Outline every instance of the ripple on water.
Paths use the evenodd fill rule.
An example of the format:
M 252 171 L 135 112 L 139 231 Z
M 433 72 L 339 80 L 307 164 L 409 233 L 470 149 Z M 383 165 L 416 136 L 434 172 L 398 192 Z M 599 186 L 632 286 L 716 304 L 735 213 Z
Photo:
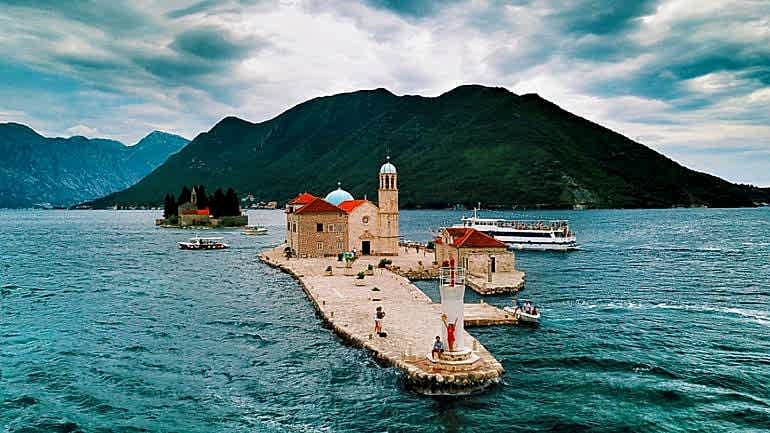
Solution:
M 347 346 L 322 324 L 294 279 L 254 260 L 260 246 L 282 242 L 283 213 L 253 212 L 251 220 L 271 226 L 271 235 L 256 240 L 232 231 L 217 232 L 234 245 L 230 252 L 184 255 L 175 245 L 190 233 L 154 228 L 155 212 L 28 212 L 0 219 L 0 244 L 5 245 L 0 305 L 3 352 L 3 399 L 0 403 L 0 425 L 11 425 L 10 431 L 182 431 L 189 432 L 314 431 L 508 432 L 513 424 L 522 431 L 739 431 L 767 428 L 770 338 L 766 305 L 770 305 L 770 271 L 764 239 L 770 239 L 770 214 L 751 211 L 658 210 L 642 211 L 531 212 L 516 217 L 570 218 L 584 249 L 571 254 L 517 253 L 517 266 L 528 272 L 524 295 L 542 305 L 543 323 L 539 328 L 481 328 L 471 330 L 506 366 L 505 383 L 482 394 L 457 399 L 425 398 L 399 385 L 403 376 L 398 370 L 378 365 L 366 351 Z M 459 213 L 426 211 L 401 213 L 402 231 L 406 238 L 426 240 L 431 228 L 457 220 Z M 510 304 L 509 295 L 486 298 L 491 303 Z M 436 297 L 435 282 L 419 285 Z M 478 303 L 479 297 L 468 291 L 467 299 Z M 45 249 L 54 233 L 59 242 Z

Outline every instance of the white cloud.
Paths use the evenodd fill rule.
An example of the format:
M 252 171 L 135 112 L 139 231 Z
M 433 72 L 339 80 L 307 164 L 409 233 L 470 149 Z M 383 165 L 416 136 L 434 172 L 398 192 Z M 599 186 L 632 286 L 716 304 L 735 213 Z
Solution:
M 97 128 L 92 128 L 85 125 L 79 124 L 66 129 L 66 132 L 71 135 L 75 135 L 84 136 L 90 138 L 98 138 L 101 134 Z
M 154 128 L 193 137 L 226 116 L 234 115 L 253 121 L 263 121 L 308 98 L 365 88 L 385 87 L 397 94 L 436 96 L 464 82 L 504 86 L 518 93 L 536 92 L 570 111 L 649 144 L 659 150 L 690 148 L 697 152 L 729 143 L 751 141 L 761 146 L 769 141 L 768 88 L 757 78 L 769 65 L 700 72 L 679 81 L 678 61 L 698 64 L 699 59 L 710 59 L 712 48 L 732 44 L 742 59 L 763 58 L 770 45 L 769 8 L 767 2 L 668 0 L 618 34 L 570 33 L 562 21 L 570 19 L 566 7 L 583 8 L 582 3 L 534 0 L 524 5 L 477 0 L 442 5 L 433 16 L 407 17 L 358 2 L 303 0 L 246 4 L 235 2 L 202 2 L 198 9 L 188 3 L 146 0 L 116 4 L 81 18 L 68 9 L 57 12 L 5 6 L 0 14 L 0 55 L 11 61 L 74 80 L 81 88 L 51 96 L 45 88 L 36 91 L 50 111 L 23 104 L 36 93 L 29 89 L 19 104 L 0 111 L 2 118 L 31 119 L 44 131 L 107 135 L 131 144 Z M 180 34 L 201 29 L 221 29 L 223 48 L 232 48 L 230 57 L 214 56 L 205 61 L 174 49 Z M 664 84 L 642 82 L 649 75 L 676 83 L 671 89 L 658 88 Z M 590 48 L 596 57 L 576 56 L 575 51 Z M 192 45 L 196 55 L 211 47 Z M 114 28 L 126 21 L 127 29 Z

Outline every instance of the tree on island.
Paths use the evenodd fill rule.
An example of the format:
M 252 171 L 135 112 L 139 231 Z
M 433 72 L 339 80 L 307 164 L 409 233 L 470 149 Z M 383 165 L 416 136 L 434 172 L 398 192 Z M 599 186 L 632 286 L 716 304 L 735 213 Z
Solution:
M 210 199 L 209 207 L 212 215 L 216 218 L 223 216 L 240 216 L 241 213 L 239 200 L 234 190 L 230 187 L 225 194 L 221 188 L 218 188 Z
M 169 194 L 167 193 L 164 200 L 164 211 L 163 216 L 167 219 L 178 214 L 177 205 L 173 194 Z
M 216 190 L 211 198 L 210 203 L 210 212 L 212 216 L 217 217 L 222 216 L 224 212 L 224 206 L 225 196 L 221 188 Z
M 200 185 L 195 188 L 196 192 L 197 204 L 197 209 L 204 209 L 209 208 L 209 200 L 206 194 L 204 185 Z
M 178 206 L 191 201 L 191 192 L 189 188 L 185 185 L 182 189 L 178 198 L 177 202 Z
M 228 216 L 238 216 L 241 214 L 240 209 L 240 203 L 238 197 L 233 188 L 228 188 L 227 192 L 225 196 L 226 206 L 226 211 Z

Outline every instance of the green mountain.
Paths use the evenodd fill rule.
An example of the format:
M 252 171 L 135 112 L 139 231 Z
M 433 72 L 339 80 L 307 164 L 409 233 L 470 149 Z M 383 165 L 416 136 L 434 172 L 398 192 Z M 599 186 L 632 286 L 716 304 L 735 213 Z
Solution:
M 252 123 L 233 117 L 225 118 L 209 131 L 196 137 L 191 143 L 134 186 L 96 201 L 96 206 L 160 204 L 166 192 L 177 192 L 182 185 L 205 184 L 210 190 L 234 186 L 240 194 L 252 193 L 260 200 L 286 200 L 304 190 L 322 194 L 333 189 L 338 181 L 356 196 L 376 197 L 377 169 L 389 153 L 398 169 L 401 207 L 441 207 L 458 203 L 505 207 L 514 206 L 563 208 L 580 204 L 592 207 L 658 207 L 704 205 L 718 207 L 750 206 L 753 202 L 746 187 L 735 185 L 711 175 L 692 171 L 656 152 L 617 133 L 568 112 L 534 94 L 516 95 L 504 89 L 470 85 L 462 86 L 437 97 L 397 96 L 382 88 L 311 99 L 266 122 Z
M 137 182 L 165 161 L 169 155 L 178 151 L 188 143 L 187 139 L 174 135 L 155 131 L 133 146 L 126 146 L 117 141 L 101 139 L 90 139 L 80 136 L 65 138 L 45 138 L 23 124 L 3 123 L 0 127 L 0 187 L 0 208 L 14 208 L 40 205 L 67 206 L 100 197 L 125 188 Z

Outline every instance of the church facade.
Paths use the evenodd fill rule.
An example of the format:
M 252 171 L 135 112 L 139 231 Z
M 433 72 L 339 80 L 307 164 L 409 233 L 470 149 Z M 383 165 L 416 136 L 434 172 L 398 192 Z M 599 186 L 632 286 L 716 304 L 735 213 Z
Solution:
M 389 161 L 381 166 L 379 173 L 378 205 L 366 199 L 354 199 L 352 195 L 340 187 L 326 195 L 323 199 L 306 192 L 299 195 L 286 204 L 286 242 L 295 257 L 317 257 L 332 256 L 344 251 L 354 251 L 358 254 L 389 256 L 398 255 L 399 233 L 399 224 L 397 170 Z

